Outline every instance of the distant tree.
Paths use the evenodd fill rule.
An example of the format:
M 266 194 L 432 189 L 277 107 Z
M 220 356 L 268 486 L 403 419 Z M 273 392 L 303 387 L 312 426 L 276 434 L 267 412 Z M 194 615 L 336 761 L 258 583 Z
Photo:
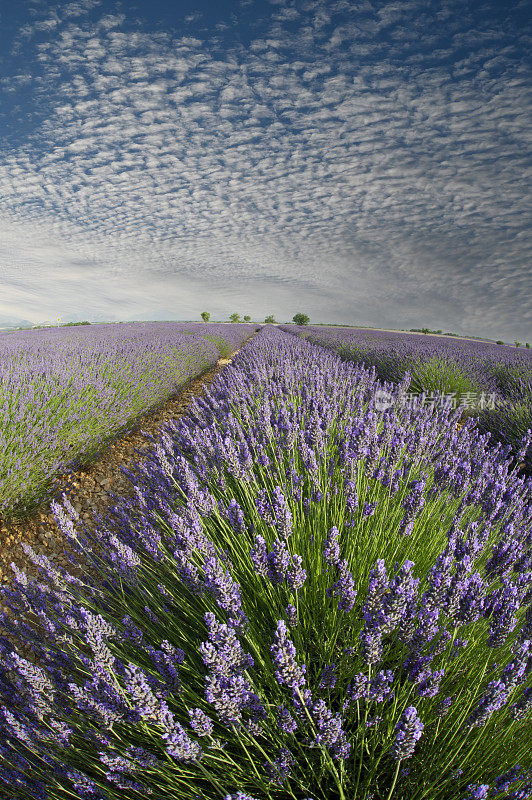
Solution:
M 437 330 L 436 332 L 437 334 L 441 334 L 443 333 L 442 330 Z
M 431 330 L 425 327 L 421 329 L 421 332 L 425 334 L 428 334 L 430 331 Z
M 529 349 L 530 349 L 531 346 L 529 342 L 526 342 L 525 345 L 526 348 Z
M 240 317 L 238 313 L 233 313 L 230 317 L 230 321 L 234 323 L 240 322 Z
M 201 313 L 201 317 L 204 322 L 209 322 L 210 318 L 210 313 L 205 311 Z
M 516 347 L 520 347 L 522 343 L 516 340 L 514 340 L 514 343 Z
M 244 322 L 249 323 L 251 322 L 251 316 L 247 315 L 243 316 Z
M 298 313 L 293 316 L 293 321 L 296 325 L 300 325 L 302 326 L 307 325 L 310 321 L 310 319 L 308 315 L 302 313 Z
M 274 315 L 268 315 L 265 319 L 265 323 L 275 323 L 275 320 Z
M 497 343 L 499 345 L 504 345 L 504 341 L 500 340 L 497 340 L 496 344 Z

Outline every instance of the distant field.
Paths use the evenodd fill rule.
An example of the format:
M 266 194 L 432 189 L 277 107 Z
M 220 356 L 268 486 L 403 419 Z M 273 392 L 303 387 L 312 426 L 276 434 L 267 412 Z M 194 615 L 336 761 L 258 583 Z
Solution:
M 453 404 L 463 406 L 464 413 L 476 415 L 479 431 L 490 434 L 492 442 L 498 441 L 510 447 L 517 455 L 522 440 L 532 425 L 532 352 L 527 349 L 497 345 L 493 342 L 421 333 L 333 327 L 282 325 L 284 331 L 306 337 L 308 341 L 331 349 L 344 359 L 374 367 L 379 378 L 397 385 L 404 379 L 407 372 L 409 376 L 408 392 L 416 394 L 447 395 Z M 532 470 L 532 446 L 526 452 L 527 469 Z
M 42 329 L 16 332 L 0 339 L 0 511 L 3 515 L 12 510 L 22 511 L 41 497 L 53 475 L 79 457 L 88 457 L 106 440 L 146 410 L 162 401 L 182 384 L 237 348 L 254 330 L 254 326 L 181 323 L 132 323 L 118 325 L 110 324 Z

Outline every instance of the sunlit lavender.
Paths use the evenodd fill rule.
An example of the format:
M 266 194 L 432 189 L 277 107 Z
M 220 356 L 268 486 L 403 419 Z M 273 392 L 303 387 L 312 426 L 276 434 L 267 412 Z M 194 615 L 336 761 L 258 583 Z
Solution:
M 135 499 L 122 500 L 92 534 L 76 517 L 66 499 L 53 509 L 64 533 L 91 568 L 82 582 L 41 557 L 39 582 L 15 570 L 15 588 L 2 588 L 6 637 L 0 640 L 0 714 L 2 779 L 12 798 L 194 798 L 329 800 L 456 800 L 530 797 L 532 777 L 529 741 L 532 664 L 532 481 L 514 468 L 509 447 L 490 445 L 471 419 L 459 426 L 460 410 L 406 407 L 397 402 L 383 412 L 375 407 L 376 390 L 393 390 L 365 367 L 344 361 L 332 352 L 268 326 L 254 336 L 183 417 L 167 425 L 135 482 Z M 25 660 L 12 643 L 22 638 L 32 647 L 32 660 Z

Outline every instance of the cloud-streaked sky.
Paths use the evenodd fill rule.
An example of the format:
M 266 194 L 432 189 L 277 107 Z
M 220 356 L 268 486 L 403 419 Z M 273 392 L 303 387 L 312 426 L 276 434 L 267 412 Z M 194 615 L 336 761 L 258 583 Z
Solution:
M 0 319 L 82 319 L 195 318 L 205 309 L 224 319 L 234 310 L 261 320 L 270 312 L 282 321 L 303 310 L 314 320 L 403 328 L 427 326 L 494 337 L 532 339 L 530 247 L 530 33 L 525 2 L 398 0 L 217 0 L 140 0 L 136 2 L 22 0 L 2 6 L 0 21 Z

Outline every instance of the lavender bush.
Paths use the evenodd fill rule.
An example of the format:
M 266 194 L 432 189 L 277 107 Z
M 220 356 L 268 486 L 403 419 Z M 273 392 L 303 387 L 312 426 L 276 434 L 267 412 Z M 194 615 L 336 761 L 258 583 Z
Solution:
M 172 323 L 136 323 L 119 325 L 104 324 L 81 328 L 56 328 L 4 335 L 0 340 L 0 448 L 4 454 L 0 467 L 0 513 L 24 511 L 42 497 L 55 473 L 73 463 L 79 455 L 86 458 L 107 439 L 143 412 L 163 400 L 179 386 L 237 348 L 255 330 L 250 326 L 238 326 Z
M 6 795 L 15 800 L 34 798 L 170 798 L 361 800 L 453 800 L 530 797 L 532 777 L 529 738 L 532 697 L 532 482 L 510 471 L 507 448 L 486 449 L 486 440 L 469 421 L 457 430 L 458 412 L 393 405 L 382 413 L 375 409 L 375 393 L 383 387 L 372 372 L 278 330 L 265 328 L 246 346 L 185 417 L 167 426 L 135 483 L 136 499 L 120 502 L 94 535 L 85 530 L 67 499 L 53 507 L 58 521 L 88 567 L 83 581 L 27 550 L 41 569 L 41 579 L 33 582 L 15 568 L 15 587 L 2 589 L 4 638 L 0 639 L 0 762 Z M 13 642 L 26 641 L 34 654 L 26 660 Z

